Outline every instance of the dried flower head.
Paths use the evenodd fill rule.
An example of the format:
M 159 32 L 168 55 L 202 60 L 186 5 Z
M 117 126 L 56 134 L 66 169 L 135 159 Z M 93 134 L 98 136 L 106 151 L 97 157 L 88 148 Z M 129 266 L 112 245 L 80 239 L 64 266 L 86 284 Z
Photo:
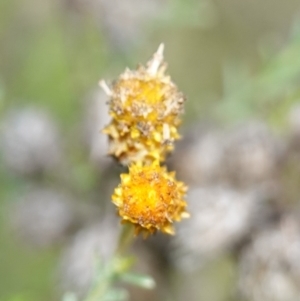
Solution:
M 112 255 L 117 245 L 119 230 L 115 221 L 115 217 L 110 215 L 105 215 L 98 224 L 92 224 L 87 227 L 80 230 L 71 240 L 67 247 L 63 252 L 59 269 L 59 286 L 65 291 L 72 291 L 81 299 L 85 296 L 88 290 L 96 276 L 95 261 L 95 256 L 104 262 L 111 260 Z
M 233 249 L 243 241 L 251 231 L 259 228 L 269 212 L 265 202 L 265 195 L 257 190 L 236 190 L 229 187 L 212 185 L 210 186 L 197 186 L 189 188 L 188 202 L 190 211 L 193 212 L 193 218 L 179 225 L 176 237 L 173 241 L 173 247 L 170 255 L 175 265 L 183 271 L 190 272 L 202 267 L 206 264 L 211 262 Z
M 135 228 L 135 233 L 138 234 L 142 231 L 145 237 L 156 232 L 156 230 L 160 230 L 165 233 L 170 234 L 174 234 L 173 221 L 178 221 L 190 215 L 185 211 L 186 207 L 186 203 L 183 198 L 188 188 L 183 183 L 176 181 L 174 172 L 167 172 L 164 166 L 162 168 L 156 160 L 150 165 L 144 165 L 140 163 L 133 164 L 129 169 L 129 174 L 121 174 L 121 184 L 116 188 L 112 197 L 113 202 L 118 208 L 119 215 L 122 217 L 122 222 L 129 222 L 134 224 Z
M 3 162 L 10 171 L 19 176 L 36 176 L 46 172 L 50 172 L 57 167 L 62 158 L 63 153 L 61 139 L 58 129 L 54 121 L 48 113 L 48 112 L 36 107 L 28 107 L 20 109 L 11 109 L 1 121 L 0 127 L 1 131 L 0 136 L 0 152 L 3 156 Z
M 173 141 L 179 139 L 177 128 L 181 121 L 179 116 L 183 111 L 184 98 L 182 93 L 178 91 L 177 87 L 165 73 L 166 67 L 163 56 L 163 45 L 161 44 L 151 60 L 144 66 L 140 66 L 135 70 L 126 69 L 124 73 L 114 82 L 111 88 L 107 86 L 105 82 L 101 80 L 100 84 L 104 90 L 110 97 L 109 106 L 112 119 L 109 125 L 105 127 L 104 132 L 109 136 L 110 142 L 109 154 L 113 155 L 123 164 L 128 164 L 132 162 L 141 161 L 150 163 L 155 160 L 164 161 L 166 154 L 173 150 Z
M 251 243 L 243 250 L 239 259 L 238 280 L 238 285 L 239 291 L 242 297 L 248 300 L 259 301 L 289 301 L 300 300 L 300 264 L 299 260 L 300 256 L 300 227 L 298 214 L 287 214 L 283 216 L 278 224 L 268 228 L 254 235 Z

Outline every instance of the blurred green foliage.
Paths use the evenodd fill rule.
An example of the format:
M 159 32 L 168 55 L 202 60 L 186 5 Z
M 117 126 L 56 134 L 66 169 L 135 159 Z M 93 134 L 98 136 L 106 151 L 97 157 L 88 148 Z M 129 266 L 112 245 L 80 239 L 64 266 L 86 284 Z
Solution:
M 84 16 L 79 20 L 80 24 L 76 24 L 80 29 L 73 28 L 70 23 L 69 16 L 61 11 L 63 7 L 55 2 L 46 2 L 45 6 L 48 11 L 44 19 L 40 20 L 26 20 L 15 20 L 15 25 L 11 19 L 1 18 L 1 28 L 4 28 L 1 43 L 1 71 L 5 72 L 4 83 L 7 92 L 6 99 L 7 107 L 12 104 L 23 105 L 32 103 L 44 106 L 52 111 L 63 125 L 73 124 L 78 119 L 80 111 L 80 101 L 90 87 L 99 80 L 99 75 L 105 64 L 105 58 L 110 56 L 105 54 L 106 48 L 101 35 L 91 20 Z M 4 16 L 10 15 L 10 9 L 14 15 L 22 15 L 23 5 L 17 5 L 18 1 L 5 1 L 7 6 L 0 10 Z M 33 0 L 31 5 L 35 4 Z
M 294 103 L 299 101 L 299 93 L 300 59 L 299 55 L 300 47 L 300 34 L 296 34 L 295 36 L 291 37 L 289 43 L 280 52 L 263 63 L 260 71 L 253 77 L 249 77 L 243 78 L 243 73 L 238 67 L 234 74 L 226 74 L 227 78 L 231 75 L 235 80 L 235 84 L 233 90 L 225 89 L 226 93 L 217 108 L 218 115 L 230 121 L 239 120 L 243 120 L 255 117 L 266 118 L 270 120 L 277 127 L 283 126 L 287 115 L 288 111 Z

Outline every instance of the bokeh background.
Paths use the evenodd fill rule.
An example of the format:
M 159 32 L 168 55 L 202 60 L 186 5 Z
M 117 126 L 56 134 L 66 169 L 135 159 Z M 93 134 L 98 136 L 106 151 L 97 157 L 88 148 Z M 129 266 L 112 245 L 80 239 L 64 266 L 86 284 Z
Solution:
M 91 280 L 95 253 L 108 260 L 115 246 L 119 224 L 109 198 L 123 169 L 106 156 L 107 140 L 99 131 L 108 121 L 105 95 L 98 87 L 99 78 L 113 79 L 125 69 L 147 61 L 161 42 L 165 43 L 165 55 L 172 78 L 188 98 L 181 132 L 183 137 L 168 162 L 169 168 L 176 170 L 178 177 L 189 185 L 188 201 L 191 218 L 177 225 L 176 237 L 156 236 L 146 241 L 137 238 L 132 252 L 138 257 L 135 270 L 152 275 L 158 284 L 154 292 L 130 288 L 131 300 L 264 301 L 300 301 L 300 54 L 300 0 L 89 0 L 0 0 L 0 301 L 58 301 L 67 290 L 83 296 Z

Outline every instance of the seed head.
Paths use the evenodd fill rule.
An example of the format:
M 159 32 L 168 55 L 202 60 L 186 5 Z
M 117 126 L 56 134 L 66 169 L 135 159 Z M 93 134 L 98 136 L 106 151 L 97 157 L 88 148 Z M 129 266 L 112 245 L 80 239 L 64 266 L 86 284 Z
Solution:
M 109 104 L 110 114 L 112 119 L 108 126 L 104 128 L 103 132 L 109 136 L 109 153 L 124 165 L 139 161 L 150 163 L 156 160 L 161 162 L 165 160 L 166 154 L 173 150 L 173 142 L 180 138 L 177 129 L 181 121 L 179 116 L 183 111 L 184 98 L 182 93 L 178 91 L 177 87 L 165 73 L 166 67 L 163 56 L 163 45 L 161 44 L 151 60 L 144 66 L 140 66 L 135 70 L 126 69 L 110 87 L 103 81 L 99 83 L 110 98 Z

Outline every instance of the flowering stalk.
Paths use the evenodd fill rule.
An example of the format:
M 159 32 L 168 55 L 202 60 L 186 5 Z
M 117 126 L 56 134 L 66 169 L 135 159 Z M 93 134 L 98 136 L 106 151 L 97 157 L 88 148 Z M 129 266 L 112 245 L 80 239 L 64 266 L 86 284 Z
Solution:
M 109 112 L 112 119 L 103 131 L 109 137 L 109 153 L 122 164 L 129 166 L 129 172 L 121 175 L 121 183 L 116 187 L 112 196 L 112 202 L 116 205 L 118 214 L 124 227 L 120 235 L 118 246 L 113 258 L 99 273 L 96 284 L 92 288 L 85 301 L 101 301 L 109 299 L 124 299 L 127 295 L 122 291 L 112 290 L 112 284 L 118 280 L 124 280 L 146 288 L 154 287 L 154 281 L 146 277 L 132 275 L 128 271 L 133 261 L 121 257 L 136 234 L 142 233 L 145 238 L 159 231 L 171 235 L 175 233 L 173 223 L 190 216 L 185 209 L 187 205 L 184 199 L 187 189 L 185 184 L 176 180 L 174 172 L 168 172 L 166 167 L 161 166 L 167 155 L 174 149 L 174 141 L 179 139 L 178 128 L 181 122 L 180 115 L 183 111 L 184 96 L 166 74 L 166 65 L 163 54 L 164 47 L 162 43 L 151 59 L 145 66 L 140 66 L 135 70 L 126 69 L 110 87 L 105 81 L 100 81 L 100 85 L 109 97 Z M 110 294 L 122 293 L 117 297 Z

